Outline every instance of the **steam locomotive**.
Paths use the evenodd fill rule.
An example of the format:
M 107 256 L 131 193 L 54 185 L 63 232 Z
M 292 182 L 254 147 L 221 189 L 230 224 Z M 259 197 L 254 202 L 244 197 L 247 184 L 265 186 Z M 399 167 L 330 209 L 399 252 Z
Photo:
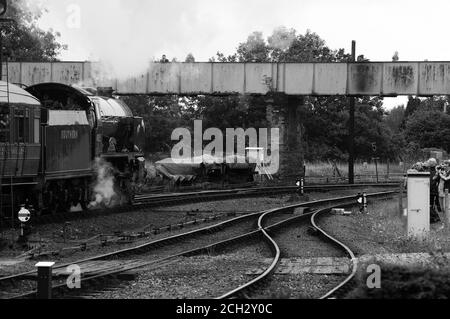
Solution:
M 87 209 L 105 199 L 111 200 L 111 194 L 106 194 L 104 187 L 113 187 L 110 191 L 120 195 L 120 201 L 130 201 L 133 196 L 133 186 L 143 178 L 144 170 L 144 160 L 142 150 L 145 132 L 143 118 L 134 116 L 125 102 L 113 97 L 111 89 L 87 89 L 55 83 L 45 83 L 23 88 L 0 80 L 0 182 L 1 186 L 0 207 L 0 218 L 13 218 L 18 210 L 19 205 L 26 205 L 41 213 L 55 213 L 64 212 L 77 207 Z M 108 182 L 114 181 L 114 185 L 100 183 L 108 176 Z

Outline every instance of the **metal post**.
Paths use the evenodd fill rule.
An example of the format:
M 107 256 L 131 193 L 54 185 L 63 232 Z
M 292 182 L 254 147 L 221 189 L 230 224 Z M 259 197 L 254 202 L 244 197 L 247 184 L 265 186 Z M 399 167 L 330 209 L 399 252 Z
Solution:
M 302 177 L 300 181 L 301 185 L 301 195 L 304 195 L 304 177 Z
M 376 174 L 376 183 L 380 182 L 379 181 L 378 171 L 377 162 L 377 158 L 375 158 L 375 162 Z
M 3 71 L 2 73 L 3 67 L 3 38 L 2 33 L 3 29 L 0 24 L 0 80 L 4 79 L 3 78 Z
M 444 207 L 445 207 L 443 210 L 444 214 L 443 218 L 445 219 L 443 221 L 446 228 L 449 229 L 450 227 L 450 203 L 449 190 L 447 189 L 445 189 L 445 194 Z
M 37 289 L 37 299 L 51 299 L 52 297 L 51 293 L 52 289 L 52 268 L 55 263 L 53 262 L 39 262 L 34 266 L 38 268 Z
M 363 213 L 367 214 L 366 213 L 368 212 L 367 205 L 367 196 L 366 192 L 363 192 Z
M 386 173 L 387 177 L 387 182 L 389 182 L 389 171 L 390 167 L 389 160 L 387 160 L 387 175 Z
M 444 194 L 443 208 L 442 206 L 441 208 L 444 213 L 444 215 L 446 211 L 448 206 L 447 205 L 448 189 L 445 189 L 444 192 L 445 196 Z
M 359 193 L 357 195 L 357 201 L 359 205 L 360 203 L 359 210 L 361 214 L 363 211 L 363 200 L 362 195 L 363 194 Z
M 348 170 L 348 174 L 349 184 L 354 184 L 354 145 L 355 123 L 355 97 L 350 97 L 349 131 L 349 151 Z M 356 43 L 353 39 L 352 44 L 352 49 L 351 62 L 355 62 L 356 58 Z
M 14 200 L 13 183 L 13 179 L 11 175 L 10 180 L 10 192 L 11 210 L 11 229 L 14 229 Z

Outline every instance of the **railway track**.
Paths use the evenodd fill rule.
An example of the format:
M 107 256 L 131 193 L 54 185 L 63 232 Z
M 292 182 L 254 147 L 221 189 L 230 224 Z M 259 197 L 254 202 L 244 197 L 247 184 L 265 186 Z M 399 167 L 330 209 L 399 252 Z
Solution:
M 72 297 L 81 293 L 107 285 L 112 282 L 116 284 L 128 272 L 144 267 L 157 268 L 175 262 L 181 257 L 210 252 L 226 248 L 235 243 L 258 237 L 262 238 L 271 248 L 274 253 L 274 258 L 269 268 L 260 276 L 240 287 L 221 296 L 223 298 L 234 297 L 246 292 L 262 282 L 272 274 L 279 260 L 279 248 L 268 232 L 292 221 L 309 217 L 313 218 L 325 210 L 320 210 L 314 213 L 299 215 L 266 227 L 265 223 L 267 218 L 301 207 L 316 207 L 332 204 L 346 205 L 354 202 L 354 196 L 344 196 L 346 197 L 333 198 L 301 203 L 261 212 L 253 213 L 237 217 L 214 225 L 157 240 L 133 247 L 81 260 L 72 263 L 89 269 L 89 264 L 96 264 L 97 271 L 84 274 L 81 279 L 82 291 L 77 289 L 73 290 L 68 288 L 65 279 L 67 275 L 65 269 L 70 264 L 62 264 L 54 268 L 55 278 L 53 286 L 53 296 L 58 297 Z M 153 251 L 164 249 L 171 245 L 179 246 L 188 241 L 199 236 L 207 236 L 232 227 L 237 227 L 240 223 L 252 221 L 257 218 L 257 227 L 252 229 L 244 230 L 242 234 L 234 235 L 228 238 L 218 240 L 212 244 L 178 248 L 177 251 L 162 256 L 157 254 L 150 259 L 142 256 Z M 33 271 L 0 278 L 1 298 L 33 298 L 37 295 L 32 286 L 36 278 L 36 272 Z M 397 192 L 390 191 L 371 194 L 367 196 L 373 198 L 391 196 Z M 28 282 L 27 286 L 22 284 Z
M 265 237 L 265 241 L 270 248 L 273 254 L 272 261 L 268 267 L 260 274 L 255 278 L 244 284 L 216 298 L 216 299 L 237 298 L 247 298 L 260 292 L 266 290 L 265 286 L 267 281 L 273 276 L 281 260 L 282 250 L 276 240 L 274 235 L 290 225 L 309 221 L 311 226 L 320 234 L 323 239 L 331 243 L 337 249 L 344 252 L 352 262 L 352 266 L 351 273 L 331 289 L 321 296 L 320 299 L 333 298 L 340 295 L 356 274 L 357 268 L 357 262 L 354 253 L 344 244 L 326 232 L 318 226 L 317 219 L 321 216 L 327 214 L 335 205 L 317 210 L 282 220 L 264 227 L 264 219 L 269 217 L 270 214 L 276 213 L 276 211 L 272 211 L 262 214 L 258 223 Z M 355 206 L 354 202 L 350 201 L 338 204 L 341 207 Z
M 96 216 L 120 213 L 125 213 L 133 210 L 168 206 L 172 206 L 205 201 L 210 201 L 264 196 L 282 194 L 297 193 L 300 189 L 296 186 L 272 186 L 270 187 L 255 187 L 205 191 L 158 194 L 152 193 L 135 195 L 134 200 L 132 204 L 112 208 L 87 210 L 88 211 L 69 212 L 51 215 L 33 216 L 30 225 L 46 224 L 56 222 L 61 222 L 84 218 L 89 218 Z M 358 189 L 370 187 L 385 188 L 394 188 L 398 187 L 399 183 L 367 183 L 363 184 L 344 184 L 310 185 L 304 186 L 305 195 L 309 192 L 323 192 L 335 190 Z M 9 223 L 4 223 L 4 225 L 9 225 Z
M 281 249 L 273 236 L 274 233 L 289 225 L 300 221 L 304 222 L 310 220 L 315 229 L 319 230 L 315 223 L 315 219 L 318 214 L 323 214 L 329 212 L 332 207 L 328 207 L 326 208 L 318 209 L 302 215 L 296 216 L 282 220 L 268 226 L 264 226 L 264 219 L 277 212 L 276 210 L 267 212 L 259 217 L 258 224 L 264 236 L 265 241 L 271 250 L 273 255 L 271 263 L 263 272 L 253 279 L 246 283 L 232 290 L 227 292 L 216 298 L 216 299 L 237 298 L 248 298 L 256 293 L 265 289 L 264 287 L 266 283 L 276 271 L 277 267 L 281 260 Z M 356 271 L 356 267 L 351 277 L 346 278 L 346 281 L 341 283 L 326 295 L 320 298 L 326 298 L 343 287 L 348 281 L 350 281 Z M 342 207 L 355 206 L 355 202 L 346 202 L 338 204 Z M 329 239 L 335 240 L 330 235 Z
M 135 206 L 152 204 L 159 205 L 170 203 L 170 204 L 206 200 L 220 200 L 230 198 L 248 197 L 291 193 L 295 193 L 299 191 L 299 187 L 295 186 L 273 186 L 269 187 L 262 187 L 240 188 L 221 190 L 216 190 L 196 192 L 177 193 L 154 195 L 156 194 L 141 194 L 135 196 Z M 314 192 L 351 189 L 360 189 L 366 187 L 377 187 L 381 188 L 390 187 L 398 187 L 399 183 L 370 183 L 366 184 L 346 184 L 324 185 L 310 185 L 304 186 L 305 195 L 308 192 Z

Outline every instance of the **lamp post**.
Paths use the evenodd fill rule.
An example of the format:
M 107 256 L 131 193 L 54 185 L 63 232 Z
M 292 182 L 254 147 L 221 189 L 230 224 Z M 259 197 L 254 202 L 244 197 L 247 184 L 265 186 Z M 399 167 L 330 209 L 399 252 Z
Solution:
M 348 180 L 349 184 L 354 184 L 354 164 L 355 152 L 354 148 L 355 130 L 355 98 L 353 95 L 350 99 L 350 104 L 348 128 L 349 132 L 348 150 L 349 154 L 348 161 Z M 356 50 L 356 42 L 352 40 L 352 45 L 351 62 L 355 62 Z
M 0 18 L 0 80 L 4 79 L 3 78 L 3 33 L 2 35 L 3 30 L 2 26 L 5 24 L 15 23 L 15 20 L 8 18 Z M 4 16 L 7 11 L 7 0 L 0 0 L 0 17 Z

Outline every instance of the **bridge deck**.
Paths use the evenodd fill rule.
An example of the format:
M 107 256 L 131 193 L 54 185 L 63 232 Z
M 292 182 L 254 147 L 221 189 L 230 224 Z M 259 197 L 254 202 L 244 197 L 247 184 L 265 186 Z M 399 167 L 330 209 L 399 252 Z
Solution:
M 450 62 L 381 62 L 359 63 L 152 63 L 146 72 L 120 80 L 106 77 L 99 62 L 70 62 L 36 63 L 26 63 L 9 63 L 9 82 L 30 85 L 45 82 L 57 82 L 67 84 L 82 84 L 88 86 L 111 86 L 120 94 L 266 94 L 270 92 L 280 92 L 292 95 L 379 95 L 383 96 L 412 95 L 426 96 L 450 94 Z

